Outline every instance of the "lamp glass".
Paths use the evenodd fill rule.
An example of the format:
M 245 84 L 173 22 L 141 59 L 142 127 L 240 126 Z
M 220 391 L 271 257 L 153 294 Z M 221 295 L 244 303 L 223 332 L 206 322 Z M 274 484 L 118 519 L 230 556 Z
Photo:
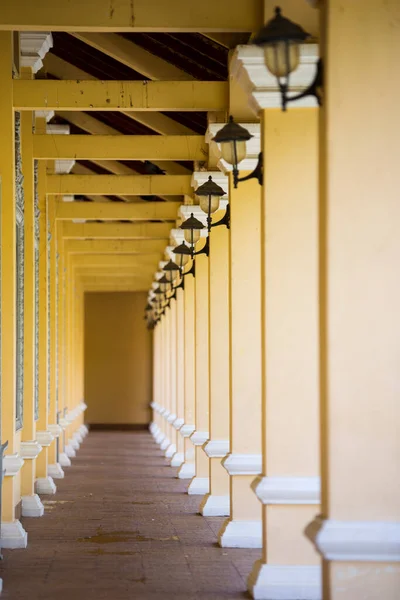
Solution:
M 178 263 L 181 269 L 182 268 L 189 262 L 190 256 L 189 254 L 179 254 L 178 257 Z
M 197 200 L 199 201 L 199 205 L 202 211 L 207 214 L 209 213 L 211 214 L 217 211 L 219 207 L 220 201 L 220 197 L 212 195 L 210 196 L 196 196 Z
M 232 165 L 240 163 L 246 156 L 247 151 L 246 146 L 246 141 L 242 140 L 243 141 L 237 141 L 221 142 L 221 153 L 222 157 L 227 163 Z M 236 144 L 236 155 L 237 163 L 235 160 L 235 153 L 234 148 Z
M 195 245 L 199 240 L 201 236 L 200 234 L 200 230 L 198 229 L 185 229 L 184 232 L 184 238 L 187 243 L 191 245 Z
M 266 67 L 275 77 L 279 78 L 286 77 L 298 67 L 300 59 L 300 49 L 299 44 L 287 41 L 278 41 L 274 43 L 264 46 L 264 58 Z
M 159 284 L 161 291 L 166 292 L 168 289 L 169 288 L 169 284 L 164 282 L 160 282 Z
M 165 271 L 165 276 L 167 280 L 171 283 L 176 279 L 177 275 L 177 271 L 172 271 L 172 270 L 170 271 Z

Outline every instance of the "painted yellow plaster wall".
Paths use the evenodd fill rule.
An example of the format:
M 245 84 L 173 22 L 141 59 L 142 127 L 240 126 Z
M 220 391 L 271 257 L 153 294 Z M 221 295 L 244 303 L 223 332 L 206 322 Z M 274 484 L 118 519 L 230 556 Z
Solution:
M 86 418 L 89 423 L 114 424 L 147 424 L 150 419 L 149 405 L 152 393 L 152 334 L 146 329 L 143 310 L 146 303 L 146 292 L 124 293 L 95 293 L 85 294 L 85 400 L 88 406 Z

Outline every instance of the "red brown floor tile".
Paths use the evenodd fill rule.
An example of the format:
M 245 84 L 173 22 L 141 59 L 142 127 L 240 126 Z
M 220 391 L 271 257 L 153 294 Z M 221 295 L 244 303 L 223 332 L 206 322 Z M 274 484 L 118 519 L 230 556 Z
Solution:
M 247 598 L 246 579 L 254 561 L 260 557 L 260 551 L 218 548 L 216 534 L 223 519 L 202 517 L 197 512 L 201 498 L 186 495 L 187 482 L 176 479 L 176 470 L 170 467 L 148 433 L 138 432 L 93 432 L 85 440 L 71 468 L 65 469 L 66 479 L 57 481 L 58 490 L 56 496 L 42 496 L 46 509 L 44 518 L 22 520 L 28 535 L 28 549 L 4 551 L 4 559 L 0 566 L 0 575 L 3 579 L 2 600 L 156 600 L 169 598 L 179 600 L 232 600 Z

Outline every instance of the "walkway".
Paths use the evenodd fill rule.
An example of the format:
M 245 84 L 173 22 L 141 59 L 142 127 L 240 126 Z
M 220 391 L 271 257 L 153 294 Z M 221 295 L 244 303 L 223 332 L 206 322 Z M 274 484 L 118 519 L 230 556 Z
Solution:
M 28 534 L 28 549 L 4 551 L 4 560 L 0 566 L 0 575 L 3 579 L 2 600 L 155 600 L 168 598 L 176 600 L 246 599 L 246 577 L 261 551 L 221 549 L 216 544 L 216 535 L 223 518 L 203 518 L 196 513 L 201 498 L 185 495 L 187 483 L 175 478 L 176 470 L 170 467 L 148 433 L 94 432 L 87 437 L 63 480 L 59 480 L 57 496 L 45 496 L 46 515 L 40 519 L 22 519 Z

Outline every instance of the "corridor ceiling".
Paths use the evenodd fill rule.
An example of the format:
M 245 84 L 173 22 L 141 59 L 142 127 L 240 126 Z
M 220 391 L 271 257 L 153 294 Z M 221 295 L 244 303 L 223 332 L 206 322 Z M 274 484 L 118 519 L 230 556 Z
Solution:
M 35 79 L 99 80 L 136 81 L 164 79 L 169 80 L 227 81 L 228 76 L 228 56 L 230 48 L 248 41 L 250 32 L 200 34 L 202 33 L 70 33 L 55 31 L 53 35 L 53 46 L 43 60 L 43 66 Z M 66 124 L 70 126 L 70 133 L 77 135 L 175 135 L 204 135 L 207 128 L 207 112 L 126 112 L 104 111 L 82 112 L 59 110 L 49 124 Z M 77 175 L 108 174 L 127 175 L 142 174 L 176 174 L 191 175 L 194 169 L 194 163 L 189 161 L 159 161 L 155 162 L 127 160 L 77 160 L 71 172 Z M 183 203 L 183 196 L 126 196 L 108 194 L 104 196 L 77 195 L 74 200 L 104 202 L 163 202 L 168 200 Z M 156 263 L 150 268 L 152 275 L 157 269 Z M 169 221 L 170 228 L 174 227 L 174 221 Z M 154 219 L 147 223 L 161 222 Z

